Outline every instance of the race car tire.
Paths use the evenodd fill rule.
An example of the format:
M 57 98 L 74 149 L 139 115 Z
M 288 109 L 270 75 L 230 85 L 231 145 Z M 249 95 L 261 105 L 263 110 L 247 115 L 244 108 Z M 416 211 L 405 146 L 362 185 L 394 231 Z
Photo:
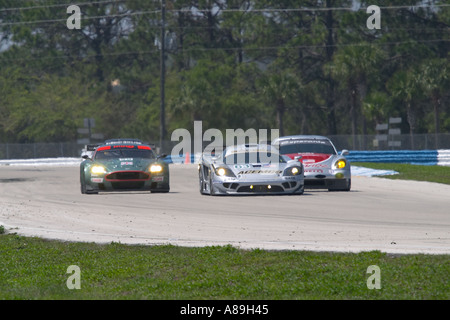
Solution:
M 151 193 L 167 193 L 171 191 L 168 189 L 164 189 L 162 190 L 151 190 Z
M 85 182 L 85 179 L 84 174 L 80 182 L 81 194 L 87 194 L 87 190 Z
M 152 193 L 168 193 L 170 191 L 170 187 L 169 184 L 164 184 L 166 185 L 161 185 L 164 187 L 157 189 L 153 189 L 149 191 Z
M 204 193 L 204 184 L 202 174 L 202 169 L 200 169 L 199 172 L 199 191 L 202 196 Z
M 304 186 L 302 186 L 299 190 L 294 193 L 296 195 L 303 195 L 304 193 Z
M 330 188 L 327 190 L 332 191 L 350 191 L 351 189 L 351 179 L 349 179 L 345 187 L 343 188 Z
M 209 194 L 212 196 L 214 196 L 216 192 L 216 190 L 214 186 L 213 187 L 212 178 L 212 173 L 210 174 L 209 183 Z

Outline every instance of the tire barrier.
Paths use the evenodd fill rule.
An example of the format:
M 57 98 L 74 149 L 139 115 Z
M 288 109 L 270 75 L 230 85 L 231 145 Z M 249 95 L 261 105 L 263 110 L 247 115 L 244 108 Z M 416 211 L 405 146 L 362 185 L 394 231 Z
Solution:
M 391 163 L 399 163 L 423 165 L 435 165 L 450 166 L 450 149 L 448 150 L 400 150 L 372 151 L 350 151 L 346 157 L 351 162 L 368 162 Z M 180 164 L 185 163 L 197 163 L 200 156 L 200 154 L 190 154 L 185 155 L 180 155 L 176 157 L 169 155 L 164 159 L 168 163 L 176 163 Z
M 438 150 L 438 165 L 446 166 L 450 166 L 450 150 Z
M 367 162 L 390 163 L 399 163 L 423 165 L 450 165 L 450 150 L 398 150 L 392 151 L 389 150 L 385 151 L 350 151 L 347 157 L 351 162 Z

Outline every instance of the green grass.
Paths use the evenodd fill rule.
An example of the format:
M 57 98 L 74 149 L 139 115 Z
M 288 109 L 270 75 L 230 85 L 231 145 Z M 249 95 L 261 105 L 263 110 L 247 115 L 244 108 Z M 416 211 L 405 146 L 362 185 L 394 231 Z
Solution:
M 78 243 L 63 242 L 24 237 L 13 234 L 0 235 L 0 299 L 161 299 L 168 300 L 191 299 L 268 299 L 272 300 L 285 299 L 423 299 L 449 300 L 450 296 L 448 277 L 450 273 L 450 255 L 392 255 L 376 251 L 354 254 L 295 251 L 240 250 L 230 246 L 218 247 L 189 248 L 172 246 L 141 246 L 137 245 Z M 80 269 L 81 290 L 69 290 L 65 283 L 71 275 L 66 272 L 69 265 L 77 265 Z M 367 285 L 369 275 L 366 270 L 372 264 L 381 268 L 381 289 L 368 290 Z
M 441 183 L 446 184 L 450 184 L 450 167 L 446 166 L 436 166 L 414 165 L 408 164 L 386 163 L 372 163 L 352 162 L 352 165 L 375 169 L 390 170 L 394 170 L 400 173 L 399 174 L 393 175 L 382 176 L 383 178 L 394 179 L 408 180 L 425 181 Z

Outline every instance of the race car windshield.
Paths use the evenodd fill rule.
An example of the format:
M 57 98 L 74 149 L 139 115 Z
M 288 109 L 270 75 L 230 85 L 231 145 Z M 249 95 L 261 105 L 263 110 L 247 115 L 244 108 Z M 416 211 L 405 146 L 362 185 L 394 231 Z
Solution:
M 95 157 L 96 160 L 104 160 L 120 158 L 135 158 L 154 159 L 155 155 L 152 150 L 129 149 L 116 149 L 112 150 L 97 151 Z
M 273 153 L 269 152 L 239 152 L 241 153 L 236 153 L 226 156 L 224 160 L 226 164 L 240 164 L 261 163 L 286 163 L 284 158 L 278 154 Z
M 326 143 L 299 143 L 295 144 L 289 144 L 281 145 L 280 148 L 280 153 L 283 154 L 310 153 L 333 154 L 336 154 L 334 147 L 330 144 Z

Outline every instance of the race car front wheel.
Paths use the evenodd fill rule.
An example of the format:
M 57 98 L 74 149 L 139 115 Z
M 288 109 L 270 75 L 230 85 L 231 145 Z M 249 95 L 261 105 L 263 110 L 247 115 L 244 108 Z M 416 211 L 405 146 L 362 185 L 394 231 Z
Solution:
M 85 180 L 84 175 L 83 177 L 80 184 L 81 194 L 98 194 L 98 192 L 96 191 L 91 191 L 87 190 L 87 189 L 86 185 L 84 181 L 85 181 L 84 178 Z
M 348 181 L 346 181 L 345 185 L 331 188 L 327 189 L 330 191 L 350 191 L 351 187 L 351 179 L 348 179 Z
M 199 191 L 202 196 L 204 193 L 204 184 L 203 180 L 202 169 L 200 169 L 199 172 Z
M 163 184 L 163 185 L 156 189 L 156 188 L 151 190 L 151 193 L 168 193 L 170 191 L 170 187 L 169 184 Z
M 85 191 L 87 191 L 86 187 L 84 174 L 83 174 L 80 181 L 81 190 L 81 194 L 86 194 L 87 192 Z
M 212 196 L 216 194 L 216 189 L 213 184 L 212 179 L 212 173 L 210 173 L 209 182 L 209 194 Z
M 205 194 L 210 195 L 214 195 L 215 191 L 215 188 L 213 187 L 212 180 L 212 170 L 208 169 L 209 173 L 209 175 L 208 173 L 209 178 L 206 182 L 205 175 L 205 171 L 202 166 L 199 172 L 199 190 L 200 194 L 204 195 Z

